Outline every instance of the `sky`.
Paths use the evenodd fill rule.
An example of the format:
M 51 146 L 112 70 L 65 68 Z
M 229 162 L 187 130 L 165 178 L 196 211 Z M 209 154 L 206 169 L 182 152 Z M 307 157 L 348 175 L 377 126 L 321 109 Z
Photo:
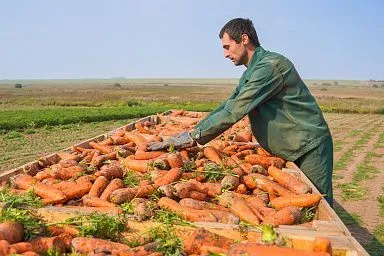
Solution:
M 116 1 L 86 0 L 47 1 L 39 0 L 2 0 L 0 4 L 0 79 L 65 79 L 121 77 L 132 78 L 239 78 L 246 67 L 235 67 L 230 60 L 225 59 L 218 34 L 225 23 L 231 19 L 239 17 L 252 19 L 261 44 L 264 49 L 282 54 L 289 58 L 295 65 L 302 78 L 309 79 L 384 80 L 384 1 L 336 0 L 311 1 L 305 0 L 280 1 L 238 0 L 136 0 Z

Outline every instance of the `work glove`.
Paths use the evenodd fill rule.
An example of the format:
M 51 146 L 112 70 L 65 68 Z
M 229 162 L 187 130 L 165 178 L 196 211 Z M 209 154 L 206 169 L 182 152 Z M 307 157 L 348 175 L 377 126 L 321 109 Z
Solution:
M 178 149 L 190 147 L 196 144 L 195 142 L 190 135 L 189 132 L 185 131 L 186 132 L 183 132 L 173 136 L 166 140 L 162 142 L 154 142 L 148 143 L 148 145 L 147 149 L 150 151 L 154 151 L 167 149 L 171 146 L 172 146 L 176 149 Z

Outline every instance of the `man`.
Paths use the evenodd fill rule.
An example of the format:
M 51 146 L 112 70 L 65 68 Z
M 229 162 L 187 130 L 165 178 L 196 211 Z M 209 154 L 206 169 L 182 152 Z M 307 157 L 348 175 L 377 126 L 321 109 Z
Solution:
M 237 18 L 228 22 L 221 30 L 219 36 L 221 40 L 225 58 L 230 59 L 236 66 L 243 65 L 247 67 L 232 95 L 218 107 L 196 125 L 192 131 L 179 134 L 164 142 L 149 145 L 149 150 L 156 150 L 165 148 L 172 144 L 177 148 L 186 147 L 194 143 L 205 144 L 219 135 L 247 115 L 250 120 L 252 131 L 259 144 L 270 153 L 296 163 L 319 190 L 322 194 L 326 194 L 326 199 L 331 206 L 333 205 L 332 185 L 333 143 L 329 128 L 316 101 L 290 61 L 282 55 L 264 50 L 260 45 L 256 32 L 251 20 L 247 19 Z

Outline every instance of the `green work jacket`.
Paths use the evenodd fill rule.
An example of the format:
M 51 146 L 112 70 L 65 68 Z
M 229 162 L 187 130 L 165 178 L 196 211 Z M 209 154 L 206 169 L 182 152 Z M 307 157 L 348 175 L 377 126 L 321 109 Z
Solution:
M 228 99 L 197 124 L 190 133 L 192 138 L 200 144 L 205 144 L 219 135 L 248 114 L 253 134 L 260 145 L 269 152 L 290 161 L 294 161 L 323 142 L 330 133 L 328 126 L 316 101 L 294 67 L 290 60 L 279 54 L 267 51 L 257 46 L 247 69 L 241 77 L 238 85 Z

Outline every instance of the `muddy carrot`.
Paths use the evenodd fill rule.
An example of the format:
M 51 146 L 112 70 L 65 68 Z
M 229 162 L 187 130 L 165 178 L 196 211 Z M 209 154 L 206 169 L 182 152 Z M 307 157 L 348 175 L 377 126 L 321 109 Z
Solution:
M 181 154 L 179 152 L 176 152 L 168 154 L 167 159 L 168 162 L 171 168 L 180 168 L 184 166 L 184 163 Z
M 191 161 L 190 157 L 189 156 L 188 151 L 184 149 L 185 150 L 181 150 L 180 153 L 184 161 Z
M 256 151 L 258 155 L 270 157 L 274 155 L 271 154 L 267 151 L 261 147 L 258 147 L 256 150 Z
M 83 197 L 82 200 L 84 206 L 95 207 L 116 207 L 116 205 L 115 204 L 99 198 L 100 197 L 95 197 L 86 195 L 86 196 Z
M 59 252 L 63 253 L 66 249 L 66 246 L 64 242 L 61 238 L 56 236 L 57 237 L 41 237 L 35 238 L 30 241 L 32 245 L 32 251 L 34 251 L 40 254 L 46 253 L 50 248 L 54 248 Z
M 277 168 L 281 168 L 284 166 L 285 162 L 281 158 L 275 157 L 271 157 L 263 156 L 255 154 L 251 154 L 253 155 L 249 155 L 245 156 L 245 160 L 249 163 L 254 165 L 255 164 L 261 165 L 262 166 L 266 169 L 268 169 L 270 165 L 277 167 Z
M 233 155 L 237 152 L 234 151 L 237 151 L 238 147 L 239 146 L 235 144 L 233 145 L 229 145 L 231 146 L 225 147 L 222 151 L 223 153 L 229 155 Z
M 121 251 L 129 251 L 130 247 L 126 245 L 119 243 L 113 242 L 106 240 L 95 238 L 77 237 L 73 239 L 71 244 L 74 249 L 79 253 L 91 254 L 95 252 L 97 250 L 101 248 L 103 248 L 103 249 L 111 254 L 116 255 Z
M 255 154 L 255 151 L 253 150 L 243 150 L 235 154 L 236 156 L 242 159 L 243 158 L 249 155 Z
M 251 173 L 251 169 L 252 165 L 250 165 L 250 164 L 239 159 L 236 155 L 232 155 L 231 157 L 234 161 L 243 171 L 244 172 L 248 174 Z M 239 174 L 241 176 L 242 174 L 243 173 Z
M 228 211 L 228 209 L 222 206 L 215 204 L 207 202 L 196 200 L 189 198 L 184 198 L 179 201 L 179 204 L 183 206 L 195 209 L 202 210 L 215 210 Z
M 66 200 L 67 201 L 74 199 L 79 199 L 90 191 L 92 185 L 91 181 L 86 179 L 86 176 L 82 176 L 84 177 L 75 181 L 64 181 L 50 185 L 53 187 L 61 191 L 65 194 Z
M 110 196 L 112 193 L 114 191 L 121 188 L 124 188 L 124 183 L 121 179 L 117 178 L 111 181 L 104 190 L 100 197 L 100 198 L 104 200 L 109 201 L 110 197 Z
M 203 229 L 197 229 L 189 236 L 183 241 L 185 250 L 188 254 L 196 254 L 200 255 L 202 252 L 202 247 L 205 246 L 213 246 L 228 250 L 230 247 L 234 242 L 233 240 L 219 235 L 208 231 Z
M 110 196 L 110 202 L 117 204 L 121 204 L 128 201 L 132 200 L 136 195 L 137 193 L 137 189 L 135 188 L 120 188 L 122 189 L 118 189 L 112 192 Z
M 111 153 L 112 151 L 112 147 L 108 145 L 102 145 L 96 142 L 92 141 L 90 143 L 89 141 L 89 146 L 91 146 L 91 147 L 100 151 L 105 154 Z
M 160 245 L 156 242 L 153 242 L 132 248 L 128 250 L 119 252 L 119 256 L 143 256 L 152 255 L 152 253 L 155 253 L 159 246 Z M 162 255 L 164 254 L 159 254 Z
M 103 165 L 98 172 L 95 172 L 95 176 L 103 176 L 109 180 L 116 178 L 123 178 L 124 174 L 124 172 L 119 163 L 115 161 L 112 163 Z
M 205 156 L 205 157 L 219 165 L 223 163 L 219 153 L 216 150 L 216 149 L 210 146 L 208 146 L 204 148 L 203 152 Z
M 182 173 L 181 169 L 176 167 L 177 168 L 173 168 L 170 170 L 164 175 L 155 180 L 154 183 L 156 186 L 160 186 L 173 183 L 177 181 L 182 177 Z
M 109 160 L 116 160 L 117 158 L 117 153 L 116 151 L 105 154 L 99 155 L 93 158 L 91 162 L 91 165 L 94 166 L 100 166 L 105 162 Z
M 49 225 L 47 228 L 47 229 L 52 236 L 57 236 L 64 233 L 68 234 L 72 236 L 75 236 L 79 235 L 79 230 L 76 228 L 72 226 L 68 225 Z
M 263 224 L 268 224 L 273 226 L 286 225 L 291 225 L 296 224 L 300 221 L 301 217 L 301 212 L 299 208 L 294 206 L 289 206 L 284 208 L 283 208 L 274 213 L 272 213 L 266 216 L 264 220 Z
M 92 186 L 88 194 L 89 196 L 94 197 L 99 197 L 107 186 L 109 182 L 108 179 L 103 176 L 99 176 L 95 181 Z
M 39 196 L 43 198 L 43 202 L 46 204 L 54 204 L 63 203 L 66 199 L 66 197 L 64 193 L 59 190 L 56 189 L 51 187 L 40 182 L 29 175 L 25 174 L 19 174 L 15 176 L 14 175 L 12 182 L 13 186 L 16 188 L 28 190 L 31 189 Z
M 332 249 L 331 242 L 329 239 L 322 237 L 316 237 L 313 243 L 313 246 L 312 251 L 315 252 L 326 252 L 330 254 L 332 254 Z
M 240 219 L 256 225 L 260 224 L 260 220 L 259 219 L 252 210 L 246 203 L 244 199 L 238 196 L 231 192 L 225 192 L 220 196 L 219 203 L 219 204 L 223 206 L 228 208 L 232 213 L 240 217 Z
M 53 177 L 60 179 L 65 180 L 81 175 L 84 171 L 80 166 L 70 166 L 72 167 L 62 168 L 58 168 L 52 169 L 51 173 Z
M 310 207 L 314 206 L 318 204 L 321 198 L 321 195 L 317 194 L 308 194 L 296 195 L 291 195 L 278 197 L 270 201 L 270 205 L 276 209 L 280 209 L 288 206 L 305 207 Z
M 284 187 L 296 194 L 303 194 L 310 193 L 311 189 L 308 185 L 289 174 L 284 172 L 276 167 L 271 166 L 268 168 L 268 172 L 274 179 L 274 180 Z
M 209 163 L 209 160 L 205 158 L 200 159 L 196 160 L 195 161 L 196 167 L 203 167 L 208 161 Z
M 293 249 L 293 248 L 282 247 L 274 246 L 262 245 L 258 243 L 251 242 L 242 243 L 234 244 L 229 250 L 227 255 L 230 256 L 254 255 L 261 256 L 282 255 L 287 256 L 330 256 L 330 254 L 321 252 L 311 252 Z
M 11 244 L 19 242 L 23 240 L 24 232 L 24 226 L 17 222 L 13 222 L 7 221 L 6 222 L 0 223 L 0 240 L 6 240 Z

